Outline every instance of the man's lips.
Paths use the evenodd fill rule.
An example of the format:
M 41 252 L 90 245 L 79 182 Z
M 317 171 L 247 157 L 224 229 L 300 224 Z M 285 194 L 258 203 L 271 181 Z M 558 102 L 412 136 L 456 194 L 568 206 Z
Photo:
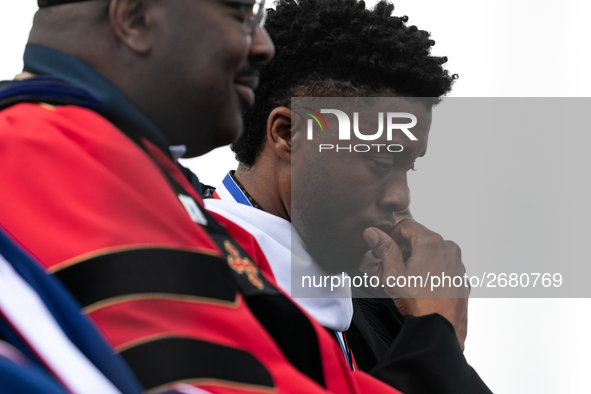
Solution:
M 258 85 L 259 81 L 259 77 L 252 75 L 244 75 L 246 76 L 241 76 L 235 79 L 234 83 L 237 91 L 245 107 L 249 107 L 254 104 L 255 96 L 254 91 Z
M 259 83 L 259 77 L 256 75 L 244 75 L 240 76 L 235 79 L 235 83 L 247 86 L 254 90 L 256 89 Z

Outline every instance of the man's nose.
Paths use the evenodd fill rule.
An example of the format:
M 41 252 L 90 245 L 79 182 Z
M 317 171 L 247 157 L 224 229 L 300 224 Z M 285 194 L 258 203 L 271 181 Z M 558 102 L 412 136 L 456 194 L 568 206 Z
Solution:
M 263 26 L 257 26 L 254 33 L 253 32 L 251 50 L 249 56 L 250 60 L 260 64 L 265 63 L 271 60 L 274 56 L 275 50 L 273 43 Z
M 402 217 L 404 213 L 409 211 L 410 201 L 410 192 L 406 178 L 406 176 L 399 178 L 401 179 L 392 180 L 386 184 L 382 192 L 378 202 L 382 208 L 390 212 L 397 214 Z

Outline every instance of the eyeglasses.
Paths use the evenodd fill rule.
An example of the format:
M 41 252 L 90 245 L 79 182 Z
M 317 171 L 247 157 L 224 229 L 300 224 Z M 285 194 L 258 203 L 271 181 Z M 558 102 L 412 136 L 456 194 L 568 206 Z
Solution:
M 264 6 L 265 4 L 265 0 L 256 0 L 252 7 L 251 13 L 252 13 L 246 21 L 246 24 L 252 34 L 254 32 L 258 26 L 264 26 L 266 19 L 267 15 L 267 11 Z

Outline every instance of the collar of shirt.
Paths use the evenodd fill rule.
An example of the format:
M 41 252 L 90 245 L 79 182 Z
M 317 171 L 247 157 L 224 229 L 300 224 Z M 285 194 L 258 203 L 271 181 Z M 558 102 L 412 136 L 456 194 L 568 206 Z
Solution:
M 185 154 L 187 149 L 185 145 L 172 145 L 168 147 L 174 161 L 178 163 L 178 160 Z

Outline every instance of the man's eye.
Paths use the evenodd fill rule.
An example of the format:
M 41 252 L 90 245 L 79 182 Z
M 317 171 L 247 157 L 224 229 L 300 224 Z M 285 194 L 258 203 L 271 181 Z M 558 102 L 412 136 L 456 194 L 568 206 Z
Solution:
M 378 168 L 379 169 L 384 171 L 389 169 L 394 166 L 394 158 L 382 157 L 384 158 L 376 158 L 372 159 L 372 160 Z
M 253 10 L 254 4 L 253 2 L 230 2 L 226 4 L 240 13 L 240 17 L 243 21 L 244 20 L 251 18 L 253 14 Z

